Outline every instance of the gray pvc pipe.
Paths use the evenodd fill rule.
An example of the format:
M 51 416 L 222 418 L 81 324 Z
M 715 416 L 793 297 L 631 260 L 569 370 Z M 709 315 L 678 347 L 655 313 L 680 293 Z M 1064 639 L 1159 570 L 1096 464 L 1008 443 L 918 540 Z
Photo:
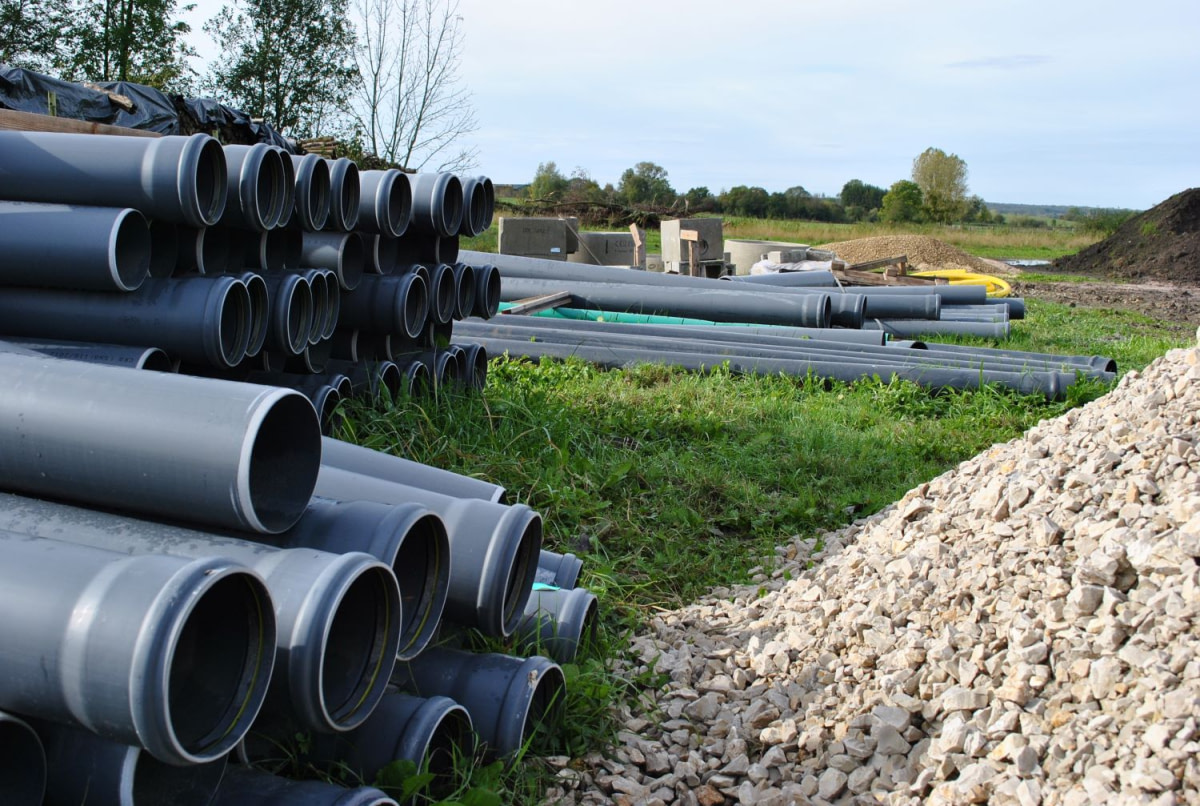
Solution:
M 717 279 L 723 280 L 750 283 L 757 285 L 766 285 L 790 287 L 828 287 L 838 285 L 831 270 L 808 270 L 758 274 L 760 275 L 727 275 Z
M 358 348 L 361 331 L 357 329 L 338 329 L 331 337 L 331 367 L 334 361 L 344 361 L 355 363 L 361 359 Z
M 141 557 L 167 556 L 236 562 L 258 572 L 273 604 L 277 632 L 275 640 L 275 674 L 271 677 L 264 713 L 321 732 L 345 731 L 361 723 L 381 697 L 397 651 L 401 617 L 398 587 L 389 567 L 363 552 L 336 554 L 304 548 L 282 549 L 246 540 L 19 496 L 1 494 L 0 529 L 86 547 Z
M 519 751 L 539 726 L 558 723 L 564 710 L 565 682 L 561 667 L 543 656 L 525 659 L 491 653 L 477 654 L 435 647 L 408 663 L 397 664 L 393 679 L 402 690 L 422 696 L 447 696 L 464 706 L 478 735 L 486 744 L 486 757 L 509 757 Z
M 365 269 L 373 274 L 392 274 L 397 264 L 399 251 L 398 243 L 395 239 L 379 235 L 363 236 L 364 246 L 366 247 L 367 257 Z
M 963 335 L 999 339 L 1007 339 L 1010 334 L 1010 326 L 1008 322 L 965 322 L 943 321 L 903 320 L 869 320 L 863 323 L 863 330 L 882 330 L 892 336 L 903 338 L 912 338 L 922 336 L 953 335 Z
M 336 500 L 365 500 L 391 504 L 420 503 L 439 515 L 444 521 L 450 543 L 451 561 L 449 592 L 445 610 L 447 619 L 478 628 L 488 635 L 509 636 L 519 622 L 534 579 L 542 537 L 542 518 L 529 507 L 519 504 L 509 506 L 476 499 L 456 498 L 411 486 L 385 481 L 323 465 L 315 492 L 319 496 Z
M 281 208 L 274 228 L 284 228 L 289 226 L 294 215 L 297 174 L 291 159 L 292 153 L 280 146 L 272 145 L 272 149 L 278 154 L 283 181 Z
M 225 230 L 211 227 L 203 228 L 194 228 L 179 226 L 177 234 L 177 249 L 174 276 L 181 276 L 193 272 L 201 274 L 220 274 L 226 271 L 230 265 L 230 244 Z
M 457 231 L 458 236 L 475 237 L 487 230 L 490 225 L 491 211 L 489 207 L 488 191 L 483 182 L 491 182 L 484 177 L 467 177 L 461 179 L 464 202 L 464 210 L 461 223 Z
M 438 324 L 447 324 L 454 320 L 457 307 L 457 287 L 456 280 L 452 266 L 445 263 L 437 263 L 430 267 L 430 315 Z
M 159 279 L 170 277 L 175 272 L 179 242 L 179 226 L 171 222 L 156 219 L 148 221 L 150 237 L 150 258 L 148 268 L 148 275 Z
M 371 360 L 362 359 L 356 362 L 351 362 L 332 358 L 328 363 L 327 370 L 340 373 L 348 377 L 353 387 L 354 397 L 373 398 L 380 393 L 380 379 Z
M 360 180 L 357 165 L 346 157 L 327 161 L 330 173 L 331 191 L 331 199 L 326 228 L 341 232 L 349 232 L 357 227 L 360 204 Z
M 942 298 L 938 293 L 923 295 L 873 295 L 865 298 L 866 304 L 864 314 L 865 318 L 890 319 L 915 319 L 938 320 L 942 313 Z
M 991 357 L 1008 357 L 1021 360 L 1032 360 L 1069 365 L 1078 366 L 1103 372 L 1117 372 L 1117 364 L 1113 358 L 1097 355 L 1089 356 L 1059 355 L 1055 354 L 972 346 L 937 343 L 929 343 L 928 348 L 929 352 L 968 356 L 979 356 L 985 359 Z
M 441 237 L 449 237 L 458 233 L 464 214 L 464 196 L 462 183 L 455 175 L 448 173 L 409 174 L 412 191 L 412 213 L 411 230 L 419 234 L 435 234 Z
M 337 287 L 336 277 L 327 269 L 306 269 L 299 272 L 308 282 L 313 305 L 313 315 L 307 339 L 308 345 L 315 345 L 328 338 L 326 333 L 331 317 L 330 305 L 331 297 L 329 286 L 330 281 Z M 340 301 L 340 289 L 337 289 L 337 297 Z
M 316 270 L 325 274 L 327 298 L 326 312 L 327 316 L 322 335 L 325 340 L 331 339 L 337 328 L 341 309 L 342 293 L 335 273 L 329 270 Z
M 476 282 L 476 293 L 473 314 L 484 319 L 489 319 L 497 315 L 501 298 L 502 278 L 499 270 L 493 264 L 472 264 L 475 270 Z
M 986 299 L 986 287 L 970 285 L 953 285 L 946 284 L 927 286 L 887 286 L 853 287 L 852 292 L 869 296 L 926 296 L 933 294 L 941 295 L 943 305 L 983 304 Z
M 578 303 L 589 307 L 647 314 L 691 316 L 718 321 L 753 322 L 812 327 L 829 327 L 831 319 L 831 302 L 828 294 L 786 295 L 753 291 L 729 292 L 730 284 L 723 283 L 721 289 L 679 287 L 672 289 L 653 286 L 514 278 L 504 276 L 502 282 L 501 300 L 512 301 L 567 290 Z
M 466 709 L 448 697 L 438 696 L 423 698 L 397 692 L 389 692 L 372 715 L 360 728 L 343 736 L 318 738 L 313 751 L 322 766 L 348 767 L 366 781 L 375 780 L 380 771 L 395 760 L 410 760 L 419 771 L 432 773 L 431 794 L 436 797 L 449 792 L 458 783 L 455 765 L 456 758 L 472 756 L 474 735 L 470 716 Z
M 446 352 L 450 354 L 454 359 L 457 365 L 456 380 L 459 386 L 467 387 L 471 385 L 471 377 L 473 369 L 469 364 L 465 347 L 460 345 L 450 344 L 446 348 Z
M 258 232 L 269 230 L 279 225 L 286 203 L 290 201 L 292 189 L 288 187 L 282 159 L 277 149 L 262 143 L 252 145 L 227 145 L 223 147 L 228 171 L 228 182 L 225 209 L 220 221 L 222 225 L 248 229 Z
M 45 806 L 152 806 L 169 803 L 173 806 L 208 806 L 215 794 L 228 764 L 227 755 L 207 763 L 182 766 L 165 764 L 139 748 L 106 740 L 85 731 L 40 720 L 33 723 L 46 749 L 47 765 L 51 773 L 46 790 Z
M 472 389 L 481 390 L 485 388 L 488 369 L 488 357 L 486 349 L 482 345 L 474 344 L 462 345 L 465 351 L 466 363 L 469 369 L 465 383 Z
M 569 553 L 564 554 L 542 549 L 539 556 L 536 577 L 536 582 L 561 588 L 570 589 L 576 586 L 583 563 L 575 554 Z
M 376 333 L 399 333 L 414 339 L 421 334 L 430 310 L 429 294 L 428 289 L 418 273 L 409 273 L 397 276 L 366 275 L 357 289 L 342 296 L 339 325 L 344 328 L 353 328 Z
M 211 806 L 397 806 L 396 802 L 380 790 L 372 787 L 346 788 L 316 780 L 295 781 L 237 765 L 231 765 L 223 779 Z
M 134 208 L 146 216 L 197 227 L 210 226 L 222 217 L 226 196 L 226 158 L 217 140 L 203 134 L 181 137 L 141 138 L 84 134 L 0 131 L 0 173 L 3 177 L 4 197 L 14 200 Z
M 304 373 L 322 373 L 326 371 L 331 354 L 331 343 L 327 340 L 322 340 L 315 344 L 308 344 L 297 356 L 288 356 L 284 364 L 284 370 L 289 372 Z
M 458 235 L 439 238 L 436 262 L 451 264 L 459 262 L 459 254 L 460 248 Z
M 405 364 L 402 368 L 398 365 L 403 374 L 405 391 L 411 397 L 419 396 L 427 393 L 433 387 L 433 379 L 428 364 L 418 359 L 413 359 Z
M 134 347 L 121 345 L 109 345 L 78 342 L 45 340 L 32 340 L 5 337 L 7 343 L 19 345 L 36 353 L 55 358 L 133 369 L 143 369 L 148 371 L 173 372 L 173 362 L 165 352 L 157 348 Z
M 458 498 L 475 498 L 502 504 L 506 502 L 506 489 L 498 485 L 379 451 L 331 438 L 322 438 L 322 464 L 367 476 L 436 492 Z
M 399 238 L 406 230 L 412 215 L 412 191 L 407 173 L 394 169 L 374 171 L 361 171 L 359 175 L 361 193 L 357 229 L 363 232 L 382 235 L 391 238 Z
M 156 346 L 181 359 L 222 367 L 234 366 L 242 360 L 250 336 L 249 292 L 241 281 L 231 277 L 192 277 L 145 281 L 139 291 L 120 294 L 9 288 L 0 297 L 0 319 L 7 334 L 16 336 L 102 342 L 135 346 Z
M 399 394 L 405 383 L 404 375 L 397 364 L 390 360 L 383 360 L 374 365 L 379 387 L 388 391 L 390 397 L 394 399 Z
M 0 353 L 0 367 L 9 387 L 0 401 L 0 421 L 21 425 L 0 430 L 0 475 L 9 489 L 50 496 L 69 495 L 73 500 L 266 533 L 283 532 L 301 516 L 311 495 L 319 466 L 319 427 L 313 407 L 303 396 L 288 390 L 152 372 L 131 373 L 119 368 Z
M 7 285 L 106 291 L 135 291 L 148 276 L 151 254 L 150 228 L 143 216 L 134 209 L 109 208 L 0 201 L 0 241 L 4 246 L 4 260 L 0 262 L 0 284 Z
M 0 621 L 0 706 L 30 716 L 82 725 L 107 738 L 144 747 L 157 758 L 171 764 L 203 763 L 225 755 L 245 734 L 263 702 L 272 665 L 275 626 L 271 600 L 259 576 L 224 556 L 196 560 L 160 554 L 139 557 L 0 531 L 0 611 L 10 615 Z
M 357 288 L 363 276 L 366 256 L 361 238 L 354 232 L 303 232 L 302 266 L 330 269 L 336 273 L 340 287 L 344 290 L 351 291 Z
M 302 274 L 283 273 L 266 275 L 264 279 L 270 290 L 269 316 L 266 343 L 267 349 L 287 355 L 297 355 L 304 350 L 313 327 L 314 309 L 314 300 L 308 279 Z
M 398 660 L 408 660 L 423 651 L 436 634 L 447 600 L 451 562 L 449 539 L 444 524 L 436 514 L 420 504 L 391 505 L 365 501 L 338 502 L 314 498 L 305 513 L 294 527 L 276 538 L 281 545 L 303 547 L 336 553 L 365 552 L 391 567 L 398 582 L 402 606 L 397 653 Z
M 598 605 L 596 596 L 584 588 L 560 588 L 552 590 L 534 589 L 525 609 L 525 615 L 515 634 L 518 646 L 548 657 L 559 663 L 573 663 L 582 647 L 594 643 L 597 629 Z
M 1018 320 L 1025 318 L 1025 302 L 1023 298 L 1016 297 L 994 298 L 989 297 L 985 299 L 984 304 L 1003 306 L 1008 308 L 1010 319 Z
M 237 276 L 246 285 L 250 306 L 250 327 L 245 356 L 249 358 L 257 356 L 262 350 L 266 341 L 269 324 L 271 291 L 262 276 L 254 272 L 247 271 Z
M 574 356 L 606 368 L 618 368 L 647 363 L 659 363 L 705 373 L 726 363 L 732 372 L 743 374 L 772 374 L 781 373 L 802 377 L 811 374 L 824 378 L 852 382 L 876 376 L 908 380 L 928 388 L 971 389 L 986 383 L 998 383 L 1025 393 L 1041 393 L 1051 399 L 1062 399 L 1067 387 L 1074 382 L 1074 375 L 1060 372 L 1010 372 L 969 369 L 949 369 L 881 363 L 876 366 L 839 361 L 794 360 L 767 358 L 740 358 L 728 355 L 708 355 L 623 348 L 469 338 L 465 340 L 484 344 L 492 355 L 506 353 L 534 358 L 564 359 Z
M 0 748 L 4 749 L 0 756 L 0 801 L 11 806 L 42 806 L 47 778 L 47 765 L 43 747 L 38 736 L 28 723 L 12 715 L 0 711 Z
M 288 155 L 295 173 L 294 220 L 302 229 L 309 231 L 317 231 L 324 228 L 329 216 L 331 196 L 330 171 L 328 161 L 315 154 L 300 155 Z
M 475 305 L 476 291 L 477 284 L 474 267 L 463 263 L 456 263 L 452 267 L 456 289 L 454 319 L 461 320 L 471 316 Z
M 485 212 L 480 233 L 487 230 L 491 225 L 493 220 L 495 207 L 495 194 L 493 182 L 488 176 L 480 176 L 475 178 L 480 182 L 484 190 L 485 202 Z

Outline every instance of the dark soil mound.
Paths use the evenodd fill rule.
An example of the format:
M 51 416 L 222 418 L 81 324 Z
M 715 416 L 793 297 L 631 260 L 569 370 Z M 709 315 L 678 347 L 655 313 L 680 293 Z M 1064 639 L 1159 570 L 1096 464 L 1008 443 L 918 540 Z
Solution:
M 1055 269 L 1066 272 L 1077 272 L 1104 278 L 1134 280 L 1157 280 L 1200 286 L 1200 188 L 1194 188 L 1175 195 L 1155 207 L 1128 220 L 1111 237 L 1055 262 Z

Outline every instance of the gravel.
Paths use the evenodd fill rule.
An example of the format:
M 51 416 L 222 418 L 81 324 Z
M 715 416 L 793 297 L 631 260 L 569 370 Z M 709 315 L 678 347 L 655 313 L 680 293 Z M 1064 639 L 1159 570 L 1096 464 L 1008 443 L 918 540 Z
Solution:
M 995 265 L 935 238 L 917 235 L 889 235 L 825 244 L 818 248 L 834 251 L 841 259 L 853 264 L 902 255 L 907 255 L 909 264 L 917 270 L 948 269 L 957 268 L 989 274 L 996 272 Z
M 963 463 L 873 516 L 824 537 L 819 552 L 800 540 L 778 550 L 778 561 L 746 587 L 719 589 L 689 607 L 656 616 L 619 671 L 631 677 L 656 668 L 670 682 L 621 707 L 625 729 L 610 752 L 585 757 L 582 771 L 567 767 L 548 801 L 583 804 L 664 804 L 991 803 L 1003 804 L 1200 803 L 1200 427 L 1200 349 L 1174 350 L 1140 373 L 1129 372 L 1112 393 Z

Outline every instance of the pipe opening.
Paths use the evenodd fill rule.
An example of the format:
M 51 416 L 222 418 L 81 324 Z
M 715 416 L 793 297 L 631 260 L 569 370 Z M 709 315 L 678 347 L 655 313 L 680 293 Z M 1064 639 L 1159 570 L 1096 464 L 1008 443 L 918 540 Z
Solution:
M 332 429 L 338 409 L 341 403 L 341 396 L 333 386 L 324 385 L 318 389 L 314 397 L 314 404 L 319 413 L 322 435 L 328 435 L 332 433 Z
M 335 273 L 328 270 L 322 270 L 326 280 L 326 318 L 322 336 L 326 339 L 331 339 L 336 331 L 341 304 L 341 294 Z
M 174 372 L 174 362 L 166 352 L 157 348 L 149 348 L 144 354 L 137 364 L 137 368 L 148 371 L 169 372 Z
M 264 230 L 270 229 L 278 222 L 280 203 L 280 195 L 283 179 L 279 156 L 274 150 L 264 149 L 262 157 L 258 164 L 258 169 L 255 175 L 253 222 Z
M 524 607 L 536 578 L 537 564 L 543 538 L 541 517 L 535 512 L 528 510 L 505 585 L 503 604 L 503 624 L 504 634 L 509 635 L 516 628 L 524 614 Z
M 375 374 L 379 387 L 387 390 L 390 397 L 394 399 L 399 394 L 404 382 L 404 378 L 398 366 L 393 361 L 388 360 L 379 362 L 375 369 Z
M 354 290 L 360 283 L 364 273 L 365 251 L 361 237 L 356 232 L 350 232 L 343 241 L 338 257 L 338 277 L 341 287 L 348 291 Z
M 476 274 L 478 281 L 475 309 L 476 315 L 486 319 L 490 318 L 496 315 L 499 309 L 501 290 L 501 276 L 499 270 L 491 264 L 487 264 L 481 267 L 476 267 Z
M 456 234 L 462 221 L 464 200 L 462 185 L 458 177 L 452 174 L 444 174 L 445 181 L 437 183 L 435 187 L 440 186 L 440 203 L 436 203 L 436 209 L 440 212 L 441 218 L 438 234 L 444 237 Z
M 437 320 L 441 325 L 453 321 L 456 302 L 456 287 L 452 268 L 444 262 L 436 265 L 432 271 L 434 292 L 433 299 L 433 304 Z
M 325 225 L 329 215 L 329 210 L 331 190 L 330 175 L 328 165 L 324 160 L 318 157 L 312 162 L 307 187 L 307 197 L 300 201 L 307 204 L 307 217 L 314 230 L 321 230 Z
M 407 391 L 410 396 L 420 396 L 425 395 L 429 392 L 431 384 L 431 376 L 429 368 L 425 362 L 418 359 L 413 361 L 408 367 L 405 374 L 407 381 Z
M 461 345 L 451 344 L 446 349 L 453 357 L 457 365 L 457 372 L 456 376 L 459 384 L 465 386 L 469 384 L 471 377 L 471 367 L 465 350 Z
M 198 271 L 202 274 L 219 274 L 225 272 L 230 263 L 231 240 L 218 230 L 209 228 L 200 231 L 197 236 L 197 256 L 199 260 Z
M 393 561 L 393 571 L 397 577 L 401 598 L 402 625 L 399 651 L 400 657 L 409 659 L 428 643 L 437 627 L 448 590 L 448 537 L 443 521 L 436 515 L 429 512 L 416 519 L 409 527 Z
M 152 254 L 152 240 L 149 227 L 144 217 L 135 210 L 127 209 L 120 214 L 113 229 L 109 246 L 109 269 L 113 280 L 119 290 L 126 291 L 136 290 L 148 276 Z
M 247 357 L 253 357 L 260 353 L 266 341 L 270 299 L 270 291 L 264 279 L 260 275 L 248 272 L 241 277 L 246 286 L 250 302 L 250 333 L 246 353 Z
M 38 804 L 42 802 L 46 781 L 46 761 L 42 745 L 36 733 L 23 722 L 0 715 L 0 748 L 5 749 L 0 755 L 0 802 L 18 804 Z
M 320 462 L 320 434 L 313 406 L 302 394 L 281 392 L 262 418 L 250 450 L 248 484 L 253 515 L 266 533 L 279 533 L 293 525 L 303 513 L 315 484 Z
M 480 345 L 472 345 L 467 348 L 467 359 L 470 366 L 469 382 L 471 387 L 480 390 L 485 387 L 488 368 L 488 358 L 486 349 Z
M 353 383 L 349 377 L 340 373 L 335 373 L 329 377 L 328 382 L 338 393 L 342 399 L 351 399 L 354 395 L 354 390 Z
M 250 574 L 235 573 L 218 580 L 195 602 L 177 638 L 171 655 L 167 688 L 169 719 L 176 741 L 189 755 L 205 757 L 223 754 L 231 748 L 256 714 L 269 680 L 275 642 L 272 604 L 262 584 Z
M 324 338 L 329 312 L 328 308 L 330 297 L 328 287 L 329 279 L 323 271 L 313 270 L 305 273 L 306 278 L 309 284 L 312 303 L 312 313 L 307 336 L 307 344 L 314 345 Z
M 215 795 L 224 774 L 228 759 L 224 758 L 209 763 L 182 767 L 169 765 L 159 761 L 146 752 L 131 749 L 133 769 L 132 780 L 132 804 L 171 804 L 175 806 L 208 806 Z
M 224 210 L 227 191 L 227 169 L 224 151 L 218 141 L 212 138 L 205 138 L 196 155 L 194 170 L 190 174 L 193 179 L 195 211 L 199 220 L 188 222 L 196 226 L 211 226 L 217 223 Z
M 428 287 L 419 274 L 413 273 L 409 282 L 402 284 L 400 291 L 402 298 L 401 302 L 404 334 L 411 339 L 417 339 L 424 331 L 429 310 Z
M 299 355 L 307 345 L 315 308 L 311 285 L 305 277 L 298 277 L 287 300 L 286 319 L 286 341 L 288 348 L 293 355 Z
M 260 257 L 259 264 L 261 270 L 269 272 L 282 272 L 286 264 L 288 255 L 287 230 L 281 229 L 272 229 L 261 234 L 259 253 Z
M 454 266 L 454 270 L 457 295 L 455 317 L 460 320 L 471 316 L 475 301 L 477 283 L 474 268 L 468 264 L 459 263 Z
M 246 349 L 249 343 L 251 314 L 249 293 L 244 283 L 238 281 L 228 286 L 228 291 L 221 301 L 219 319 L 219 346 L 221 360 L 229 367 L 237 365 L 245 356 Z
M 547 734 L 560 722 L 565 702 L 565 678 L 561 668 L 556 665 L 550 665 L 542 670 L 531 697 L 526 711 L 521 733 L 522 745 L 537 749 L 543 744 Z
M 388 219 L 385 234 L 393 238 L 399 237 L 406 231 L 411 214 L 412 197 L 410 186 L 406 176 L 398 171 L 387 185 L 387 209 Z
M 469 231 L 465 233 L 473 237 L 482 233 L 486 228 L 483 223 L 486 215 L 486 191 L 482 184 L 477 181 L 471 183 L 468 213 L 464 216 L 464 220 L 469 221 Z
M 438 386 L 441 388 L 448 387 L 457 383 L 458 375 L 458 364 L 453 355 L 448 352 L 445 351 L 438 353 L 435 361 Z
M 347 160 L 348 164 L 344 171 L 340 185 L 340 195 L 341 215 L 347 230 L 352 230 L 357 224 L 361 190 L 360 185 L 360 178 L 356 166 Z
M 394 659 L 395 642 L 389 636 L 396 636 L 396 622 L 400 614 L 393 611 L 393 597 L 389 596 L 388 584 L 394 585 L 389 571 L 374 565 L 352 581 L 339 603 L 330 628 L 322 661 L 321 691 L 324 707 L 334 722 L 340 724 L 357 724 L 366 716 L 374 702 L 387 684 Z
M 274 149 L 278 157 L 281 181 L 277 214 L 274 219 L 273 228 L 281 228 L 287 226 L 293 217 L 295 205 L 296 183 L 296 171 L 290 154 L 280 147 Z
M 457 783 L 456 758 L 463 755 L 470 756 L 473 750 L 471 743 L 473 732 L 469 714 L 462 706 L 456 705 L 445 711 L 431 734 L 422 754 L 427 771 L 432 774 L 434 779 L 430 785 L 430 792 L 435 797 L 444 797 L 450 795 Z

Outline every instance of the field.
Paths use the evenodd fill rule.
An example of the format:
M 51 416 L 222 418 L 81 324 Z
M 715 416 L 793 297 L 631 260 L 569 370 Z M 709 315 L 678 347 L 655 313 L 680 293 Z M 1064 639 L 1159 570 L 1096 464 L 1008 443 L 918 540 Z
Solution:
M 547 548 L 577 553 L 586 561 L 581 582 L 600 597 L 604 625 L 598 646 L 568 668 L 568 718 L 563 729 L 514 771 L 464 766 L 464 790 L 474 787 L 472 798 L 499 795 L 506 802 L 533 802 L 552 771 L 537 754 L 579 756 L 599 748 L 615 734 L 611 706 L 632 694 L 607 672 L 606 661 L 620 654 L 629 634 L 659 609 L 676 607 L 714 586 L 748 582 L 795 534 L 816 541 L 822 532 L 881 509 L 909 490 L 995 443 L 1012 439 L 1037 422 L 1105 393 L 1099 383 L 1078 383 L 1063 404 L 994 390 L 934 394 L 906 383 L 828 384 L 777 377 L 696 376 L 658 366 L 606 373 L 581 362 L 540 366 L 494 359 L 483 396 L 445 395 L 436 401 L 403 400 L 349 411 L 344 438 L 505 485 L 513 498 L 543 513 Z M 1113 356 L 1123 371 L 1139 368 L 1186 339 L 1177 325 L 1132 313 L 1061 305 L 1032 298 L 1007 347 L 1035 351 Z M 1068 250 L 1079 236 L 1053 231 L 961 231 L 958 244 L 972 251 L 1027 258 Z M 733 220 L 727 230 L 740 236 L 820 242 L 881 233 L 878 227 Z M 920 230 L 948 240 L 954 230 Z
M 922 234 L 941 239 L 979 257 L 1051 260 L 1075 252 L 1099 239 L 1099 235 L 1085 232 L 1068 226 L 1033 228 L 1010 226 L 988 227 L 979 226 L 911 225 L 901 227 L 874 223 L 832 224 L 808 221 L 752 219 L 723 216 L 725 236 L 731 238 L 793 241 L 815 245 L 859 238 L 899 234 Z M 475 239 L 463 239 L 462 248 L 483 251 L 496 251 L 497 224 Z M 647 252 L 654 253 L 662 251 L 658 230 L 649 230 L 647 234 Z

